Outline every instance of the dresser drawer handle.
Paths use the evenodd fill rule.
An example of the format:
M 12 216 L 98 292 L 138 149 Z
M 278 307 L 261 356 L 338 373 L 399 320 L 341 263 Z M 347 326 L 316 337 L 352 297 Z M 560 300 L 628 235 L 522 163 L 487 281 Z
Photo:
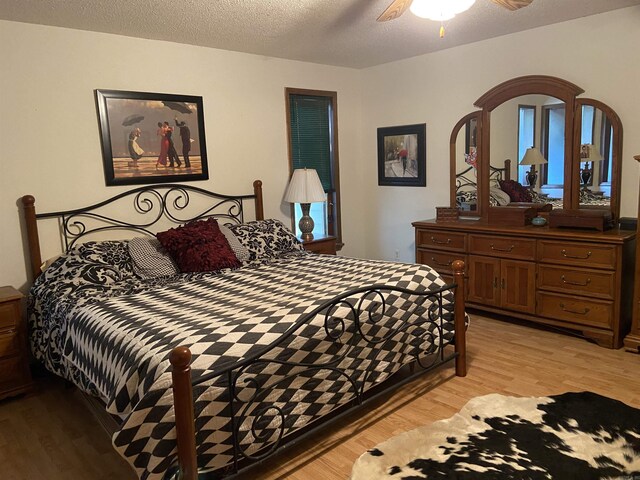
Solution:
M 513 244 L 506 248 L 505 249 L 501 248 L 497 248 L 493 245 L 495 244 L 490 244 L 491 251 L 492 250 L 500 252 L 506 252 L 508 253 L 512 251 L 515 247 Z
M 562 282 L 565 284 L 576 286 L 587 286 L 590 284 L 591 280 L 590 278 L 587 278 L 585 283 L 575 282 L 566 280 L 564 275 L 562 275 L 561 278 Z
M 564 248 L 561 252 L 561 253 L 565 258 L 576 259 L 589 259 L 592 254 L 591 250 L 587 252 L 586 256 L 576 256 L 568 255 L 565 249 Z
M 438 241 L 435 237 L 431 236 L 431 240 L 433 244 L 443 245 L 447 245 L 451 243 L 451 239 L 449 238 L 445 241 Z
M 454 260 L 451 260 L 447 262 L 441 262 L 437 261 L 434 257 L 431 257 L 431 262 L 436 265 L 442 266 L 446 266 L 447 267 L 452 265 L 453 261 Z
M 566 308 L 564 304 L 560 302 L 560 306 L 562 310 L 566 312 L 571 313 L 582 315 L 586 315 L 590 310 L 589 308 L 585 307 L 583 311 L 578 311 Z

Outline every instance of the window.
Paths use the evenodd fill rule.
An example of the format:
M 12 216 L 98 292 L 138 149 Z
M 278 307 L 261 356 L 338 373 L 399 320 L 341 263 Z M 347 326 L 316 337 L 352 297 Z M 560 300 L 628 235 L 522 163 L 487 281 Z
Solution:
M 601 123 L 602 127 L 600 136 L 601 140 L 601 153 L 604 157 L 604 161 L 600 162 L 601 167 L 600 178 L 600 184 L 610 185 L 612 174 L 612 155 L 613 151 L 612 147 L 613 135 L 613 130 L 611 122 L 604 112 L 602 112 L 602 119 Z
M 313 233 L 316 237 L 324 235 L 336 236 L 338 247 L 341 248 L 340 205 L 337 136 L 337 93 L 332 92 L 286 88 L 287 121 L 289 145 L 290 173 L 299 168 L 312 168 L 317 171 L 327 196 L 327 203 L 312 203 L 310 214 L 315 224 Z M 300 205 L 296 204 L 293 210 L 293 227 L 299 236 L 298 222 L 301 215 Z
M 581 137 L 581 145 L 588 144 L 594 144 L 595 113 L 595 107 L 586 105 L 582 106 L 582 114 Z
M 520 162 L 524 156 L 527 149 L 535 146 L 535 133 L 536 107 L 528 105 L 519 105 L 518 110 L 518 150 L 517 161 Z M 526 174 L 529 169 L 529 165 L 518 166 L 518 182 L 524 185 L 527 185 Z
M 543 176 L 543 185 L 564 185 L 564 175 L 565 147 L 564 143 L 565 137 L 565 108 L 564 104 L 542 106 L 542 131 L 543 135 L 542 150 L 543 156 L 547 159 L 548 163 L 542 166 Z

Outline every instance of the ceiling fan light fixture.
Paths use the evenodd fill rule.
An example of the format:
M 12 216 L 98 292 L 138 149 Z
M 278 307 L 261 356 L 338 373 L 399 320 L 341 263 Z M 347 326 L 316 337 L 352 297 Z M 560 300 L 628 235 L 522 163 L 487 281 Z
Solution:
M 467 10 L 475 3 L 475 0 L 413 0 L 410 9 L 413 14 L 419 17 L 441 22 L 452 19 L 457 14 Z

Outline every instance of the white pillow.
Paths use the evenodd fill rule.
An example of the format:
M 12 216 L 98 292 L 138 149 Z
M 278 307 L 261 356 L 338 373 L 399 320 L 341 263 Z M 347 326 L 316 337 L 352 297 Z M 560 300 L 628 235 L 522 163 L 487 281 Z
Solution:
M 501 189 L 496 187 L 491 187 L 490 190 L 490 195 L 495 198 L 499 206 L 504 206 L 509 204 L 510 202 L 510 196 L 505 192 Z

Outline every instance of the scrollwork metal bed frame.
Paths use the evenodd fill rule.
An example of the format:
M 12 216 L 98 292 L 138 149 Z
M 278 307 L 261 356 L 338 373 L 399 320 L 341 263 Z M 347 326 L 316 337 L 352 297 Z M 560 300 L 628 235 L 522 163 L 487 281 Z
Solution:
M 389 285 L 370 285 L 345 292 L 325 302 L 309 313 L 300 317 L 290 329 L 261 351 L 249 358 L 198 378 L 192 378 L 190 366 L 191 354 L 187 347 L 175 347 L 171 353 L 174 406 L 177 440 L 178 465 L 166 473 L 165 478 L 184 480 L 234 478 L 289 447 L 411 381 L 417 377 L 447 362 L 454 361 L 456 376 L 466 376 L 465 310 L 464 303 L 464 263 L 456 260 L 453 265 L 455 283 L 438 289 L 411 290 Z M 243 222 L 245 201 L 255 200 L 256 219 L 263 220 L 262 182 L 255 180 L 253 195 L 232 196 L 222 195 L 192 186 L 172 184 L 140 187 L 85 208 L 42 214 L 36 213 L 34 196 L 23 196 L 24 214 L 33 277 L 39 276 L 42 263 L 37 221 L 45 219 L 58 219 L 65 250 L 89 235 L 110 230 L 124 229 L 153 235 L 151 227 L 164 218 L 176 224 L 212 216 L 230 222 Z M 286 415 L 278 405 L 262 406 L 253 412 L 251 406 L 268 398 L 269 392 L 296 376 L 313 375 L 321 371 L 329 371 L 343 380 L 350 390 L 349 400 L 334 409 L 320 422 L 287 431 Z M 233 459 L 227 467 L 206 473 L 198 473 L 193 388 L 216 379 L 225 380 L 229 402 L 233 450 Z M 398 333 L 418 332 L 418 345 L 411 344 L 411 372 L 399 378 L 392 375 L 365 393 L 365 386 L 375 372 L 371 369 L 347 371 L 339 365 L 354 349 L 364 345 L 373 348 L 388 341 Z M 340 347 L 332 359 L 320 364 L 283 361 L 269 356 L 275 349 L 318 316 L 322 319 L 325 335 Z M 370 337 L 365 327 L 375 325 L 383 319 L 389 307 L 389 295 L 407 295 L 417 299 L 403 319 L 393 317 L 393 327 L 378 337 Z M 132 197 L 134 210 L 146 220 L 135 222 L 115 218 L 99 213 L 102 207 Z M 258 380 L 259 372 L 274 364 L 291 367 L 295 373 L 263 384 Z M 194 215 L 180 216 L 190 204 L 190 195 L 202 195 L 213 200 L 213 204 Z M 238 440 L 239 430 L 250 411 L 250 431 L 255 441 L 247 447 Z M 266 428 L 263 421 L 268 417 L 280 418 L 278 429 Z M 453 315 L 453 334 L 443 328 Z M 455 295 L 453 305 L 443 297 L 451 290 Z
M 477 181 L 469 176 L 470 173 L 474 173 L 477 171 L 475 167 L 469 166 L 468 168 L 456 174 L 456 194 L 467 186 L 477 190 Z M 504 167 L 495 167 L 491 165 L 489 167 L 490 171 L 489 176 L 490 182 L 497 182 L 500 180 L 505 180 L 507 181 L 511 179 L 511 159 L 504 159 Z

